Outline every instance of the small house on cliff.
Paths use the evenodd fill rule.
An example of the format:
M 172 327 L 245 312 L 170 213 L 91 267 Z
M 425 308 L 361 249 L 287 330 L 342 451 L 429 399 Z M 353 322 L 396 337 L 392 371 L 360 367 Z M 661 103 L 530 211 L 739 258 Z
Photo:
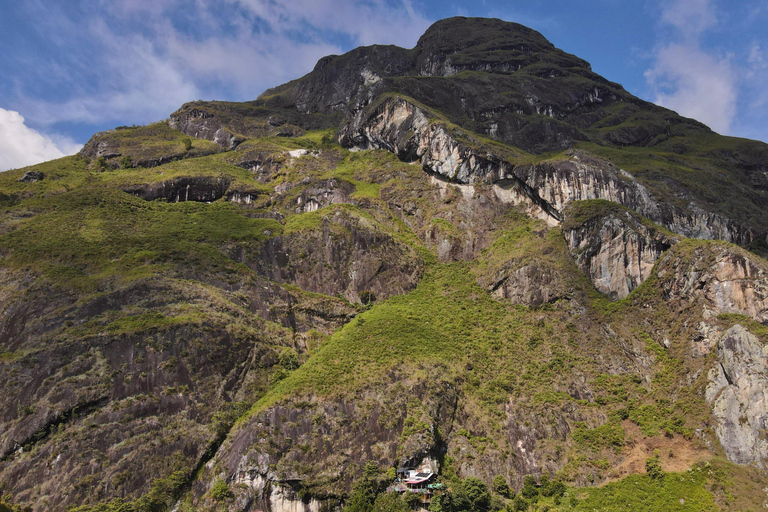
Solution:
M 443 484 L 435 482 L 435 475 L 431 469 L 418 467 L 420 468 L 398 468 L 397 473 L 396 481 L 387 491 L 402 493 L 411 492 L 418 495 L 420 503 L 424 505 L 429 505 L 434 495 L 441 494 L 443 490 Z

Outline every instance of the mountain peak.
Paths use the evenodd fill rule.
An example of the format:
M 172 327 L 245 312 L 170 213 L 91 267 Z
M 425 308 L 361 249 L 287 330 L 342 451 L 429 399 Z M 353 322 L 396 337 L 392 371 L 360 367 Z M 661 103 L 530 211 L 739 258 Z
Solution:
M 445 51 L 527 51 L 533 48 L 551 50 L 556 48 L 542 34 L 524 25 L 495 18 L 453 17 L 437 21 L 426 30 L 417 43 L 416 48 L 428 51 L 439 49 Z

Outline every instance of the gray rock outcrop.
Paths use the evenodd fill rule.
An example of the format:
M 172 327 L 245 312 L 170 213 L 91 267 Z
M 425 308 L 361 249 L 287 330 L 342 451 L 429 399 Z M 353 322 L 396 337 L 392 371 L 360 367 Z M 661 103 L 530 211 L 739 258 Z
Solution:
M 592 219 L 577 226 L 564 226 L 563 232 L 571 253 L 578 265 L 600 292 L 608 294 L 614 298 L 624 298 L 650 276 L 655 263 L 662 253 L 679 240 L 651 227 L 644 225 L 639 217 L 631 211 L 616 208 L 608 214 Z
M 729 460 L 739 464 L 752 464 L 763 468 L 768 457 L 768 442 L 764 433 L 768 427 L 768 348 L 753 334 L 742 325 L 735 325 L 723 333 L 717 345 L 717 363 L 709 373 L 709 383 L 706 389 L 706 399 L 712 408 L 712 413 L 718 422 L 715 427 L 715 431 Z
M 555 224 L 561 222 L 563 209 L 574 200 L 605 199 L 628 207 L 680 235 L 704 239 L 719 239 L 743 245 L 750 243 L 760 235 L 718 214 L 706 211 L 692 202 L 684 209 L 658 202 L 645 187 L 613 164 L 578 151 L 568 151 L 566 160 L 530 165 L 514 165 L 507 154 L 476 141 L 472 135 L 456 127 L 450 127 L 413 102 L 403 97 L 390 96 L 357 112 L 339 131 L 339 142 L 346 147 L 362 149 L 386 149 L 405 161 L 419 161 L 426 170 L 458 183 L 490 183 L 503 187 L 504 200 L 526 206 L 529 214 Z
M 662 256 L 658 265 L 659 286 L 666 299 L 677 299 L 685 301 L 704 299 L 707 308 L 715 313 L 735 313 L 748 316 L 759 322 L 768 322 L 768 263 L 737 247 L 728 245 L 701 244 L 694 241 L 688 241 Z

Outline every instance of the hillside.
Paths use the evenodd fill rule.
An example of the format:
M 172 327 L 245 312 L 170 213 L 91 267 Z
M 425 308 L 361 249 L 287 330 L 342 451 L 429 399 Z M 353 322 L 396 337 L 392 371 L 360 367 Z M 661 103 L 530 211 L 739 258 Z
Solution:
M 758 510 L 768 501 L 767 395 L 768 283 L 766 224 L 768 144 L 717 135 L 704 125 L 634 97 L 531 29 L 498 20 L 453 18 L 435 23 L 412 49 L 376 45 L 321 59 L 311 73 L 246 103 L 195 102 L 184 105 L 165 122 L 97 133 L 78 155 L 0 174 L 0 495 L 0 509 L 25 506 L 35 511 L 233 511 L 410 510 L 413 504 L 385 491 L 400 467 L 429 467 L 445 490 L 429 510 Z

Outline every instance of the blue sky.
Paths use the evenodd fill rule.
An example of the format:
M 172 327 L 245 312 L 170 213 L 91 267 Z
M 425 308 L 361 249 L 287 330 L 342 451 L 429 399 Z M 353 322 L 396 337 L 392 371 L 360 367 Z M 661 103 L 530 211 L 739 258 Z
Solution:
M 144 124 L 166 118 L 184 102 L 199 99 L 252 100 L 265 89 L 308 73 L 320 57 L 369 44 L 396 44 L 410 49 L 431 22 L 449 16 L 488 16 L 521 23 L 536 29 L 557 46 L 590 62 L 594 70 L 638 96 L 704 122 L 720 133 L 768 141 L 768 11 L 768 0 L 538 0 L 362 0 L 67 0 L 0 0 L 0 171 L 74 153 L 93 133 L 121 125 Z

